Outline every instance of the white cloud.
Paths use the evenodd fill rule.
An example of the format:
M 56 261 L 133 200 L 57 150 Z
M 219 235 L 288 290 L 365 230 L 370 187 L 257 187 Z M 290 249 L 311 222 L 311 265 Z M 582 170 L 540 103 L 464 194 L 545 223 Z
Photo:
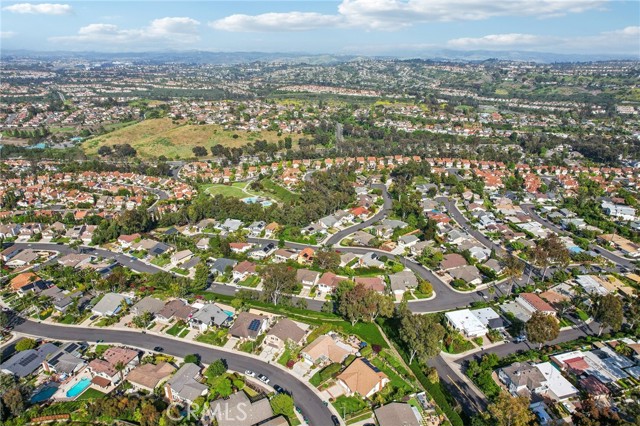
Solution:
M 286 13 L 268 13 L 254 16 L 242 14 L 235 14 L 216 21 L 208 23 L 213 29 L 235 32 L 274 32 L 305 31 L 327 27 L 332 27 L 340 24 L 343 20 L 342 16 L 334 15 L 326 15 L 318 13 L 308 12 L 288 12 Z
M 539 45 L 549 40 L 549 37 L 544 37 L 530 34 L 511 33 L 507 34 L 494 34 L 476 38 L 460 38 L 449 40 L 447 45 L 451 47 L 467 49 L 470 48 L 486 48 L 507 47 L 511 48 L 515 46 L 521 47 L 526 46 Z
M 449 40 L 446 46 L 459 49 L 508 49 L 531 50 L 554 52 L 592 53 L 620 53 L 640 55 L 640 26 L 630 26 L 619 30 L 603 32 L 597 35 L 577 37 L 542 36 L 530 34 L 511 33 L 507 34 L 493 34 L 475 38 L 460 38 Z
M 11 31 L 0 31 L 0 39 L 8 39 L 13 37 L 17 34 L 15 32 Z
M 116 24 L 98 23 L 90 24 L 79 29 L 76 35 L 69 36 L 53 37 L 48 40 L 54 42 L 88 44 L 135 44 L 141 47 L 161 41 L 170 45 L 194 43 L 200 40 L 197 29 L 201 22 L 187 17 L 166 17 L 154 20 L 146 27 L 135 29 L 121 29 Z
M 372 30 L 395 30 L 418 24 L 433 22 L 481 20 L 502 16 L 519 16 L 552 17 L 581 12 L 600 7 L 609 0 L 500 0 L 496 1 L 476 0 L 342 0 L 335 15 L 305 12 L 270 13 L 258 15 L 232 15 L 210 23 L 213 29 L 237 32 L 301 31 L 327 27 L 354 27 Z
M 41 3 L 37 4 L 27 3 L 17 3 L 3 8 L 2 10 L 20 14 L 34 14 L 57 15 L 66 15 L 71 14 L 73 10 L 71 6 L 67 4 L 61 4 Z

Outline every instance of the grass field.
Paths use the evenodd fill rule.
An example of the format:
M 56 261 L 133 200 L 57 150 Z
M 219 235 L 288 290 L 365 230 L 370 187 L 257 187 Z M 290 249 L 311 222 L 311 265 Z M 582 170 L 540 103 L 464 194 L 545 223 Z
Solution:
M 200 187 L 200 191 L 207 193 L 213 196 L 219 194 L 227 197 L 244 198 L 256 195 L 259 195 L 252 191 L 247 188 L 249 182 L 236 182 L 231 185 L 217 184 L 205 184 Z M 248 190 L 244 193 L 243 189 Z
M 78 400 L 88 400 L 100 398 L 104 397 L 106 394 L 97 390 L 92 388 L 88 388 L 87 390 L 80 395 L 77 399 Z
M 231 131 L 224 130 L 220 125 L 203 125 L 175 124 L 168 118 L 147 120 L 118 128 L 112 132 L 87 140 L 82 146 L 87 154 L 96 154 L 99 146 L 128 143 L 138 151 L 140 157 L 158 157 L 162 154 L 168 158 L 193 158 L 192 147 L 200 145 L 208 149 L 215 144 L 221 144 L 227 147 L 238 147 L 257 140 L 265 140 L 273 144 L 284 137 L 273 131 L 249 132 L 239 130 Z M 295 142 L 300 136 L 291 135 Z

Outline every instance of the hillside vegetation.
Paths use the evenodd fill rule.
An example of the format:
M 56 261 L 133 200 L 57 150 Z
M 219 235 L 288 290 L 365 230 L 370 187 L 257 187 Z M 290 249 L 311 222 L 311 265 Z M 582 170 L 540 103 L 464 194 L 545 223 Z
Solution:
M 137 150 L 139 157 L 158 157 L 163 155 L 169 158 L 186 158 L 193 157 L 192 148 L 199 145 L 203 146 L 209 150 L 212 145 L 219 144 L 229 148 L 238 147 L 257 140 L 265 140 L 270 143 L 276 143 L 285 136 L 279 136 L 275 131 L 248 132 L 240 130 L 229 131 L 225 130 L 219 125 L 203 125 L 177 124 L 168 118 L 160 118 L 147 120 L 118 129 L 112 132 L 89 139 L 83 144 L 83 148 L 87 154 L 96 154 L 100 146 L 128 143 Z M 298 139 L 297 135 L 291 135 L 294 140 Z

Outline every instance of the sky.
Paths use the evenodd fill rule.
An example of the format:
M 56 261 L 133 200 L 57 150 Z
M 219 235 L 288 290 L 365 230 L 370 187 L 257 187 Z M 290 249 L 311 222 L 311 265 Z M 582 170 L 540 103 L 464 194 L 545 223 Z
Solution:
M 165 51 L 281 52 L 378 55 L 408 54 L 445 49 L 464 50 L 513 50 L 573 54 L 610 54 L 640 58 L 640 1 L 590 0 L 391 0 L 291 1 L 150 1 L 98 1 L 28 2 L 2 0 L 0 20 L 0 48 L 45 51 L 89 51 L 112 52 Z

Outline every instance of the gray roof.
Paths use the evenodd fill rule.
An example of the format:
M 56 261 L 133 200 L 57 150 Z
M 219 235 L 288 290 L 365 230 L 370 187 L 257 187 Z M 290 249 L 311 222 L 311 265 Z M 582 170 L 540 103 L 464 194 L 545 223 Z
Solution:
M 211 267 L 211 271 L 219 273 L 224 274 L 225 272 L 226 267 L 229 266 L 232 268 L 237 264 L 237 261 L 231 259 L 223 258 L 217 258 Z
M 185 363 L 167 383 L 171 388 L 172 392 L 177 395 L 182 399 L 193 401 L 198 397 L 208 390 L 208 387 L 196 380 L 200 375 L 201 367 L 192 363 Z
M 271 329 L 267 334 L 276 336 L 281 340 L 286 342 L 289 339 L 296 343 L 300 343 L 300 342 L 306 334 L 304 330 L 298 326 L 295 322 L 287 318 L 283 318 L 278 321 Z
M 101 315 L 109 314 L 113 314 L 117 312 L 123 300 L 126 300 L 129 304 L 129 299 L 122 295 L 115 293 L 106 293 L 103 297 L 92 309 L 92 311 Z
M 523 363 L 517 362 L 509 366 L 502 368 L 502 372 L 508 379 L 512 383 L 517 387 L 526 386 L 531 391 L 541 386 L 546 380 L 545 376 L 541 373 L 539 369 L 528 363 Z
M 47 363 L 59 373 L 64 373 L 71 374 L 81 365 L 85 364 L 85 362 L 81 357 L 79 350 L 84 346 L 74 342 L 69 342 L 58 349 L 57 351 L 47 358 Z
M 150 296 L 146 296 L 134 305 L 132 309 L 137 315 L 139 315 L 145 312 L 149 312 L 155 314 L 161 310 L 164 307 L 165 303 L 164 301 L 154 298 Z
M 392 290 L 403 290 L 409 287 L 415 287 L 418 285 L 418 281 L 414 273 L 410 271 L 402 271 L 395 274 L 389 275 L 389 279 Z
M 215 304 L 207 304 L 202 308 L 198 311 L 192 315 L 191 320 L 199 323 L 203 323 L 209 325 L 214 325 L 218 326 L 222 325 L 229 320 L 230 316 L 223 310 Z
M 241 390 L 225 399 L 219 399 L 211 402 L 211 409 L 217 420 L 219 426 L 252 426 L 272 418 L 274 414 L 268 398 L 263 398 L 255 402 L 251 402 L 246 394 L 242 391 Z
M 396 402 L 393 402 L 380 407 L 374 410 L 379 426 L 420 426 L 421 423 L 416 416 L 413 408 L 409 404 Z
M 51 354 L 58 351 L 58 347 L 50 343 L 46 343 L 35 349 L 31 349 L 19 352 L 0 365 L 0 370 L 8 374 L 13 374 L 21 378 L 29 375 L 38 369 L 43 361 Z
M 476 266 L 472 265 L 461 266 L 450 270 L 447 272 L 455 279 L 461 279 L 465 281 L 465 282 L 469 282 L 473 281 L 477 279 L 481 279 L 482 277 L 479 271 Z

